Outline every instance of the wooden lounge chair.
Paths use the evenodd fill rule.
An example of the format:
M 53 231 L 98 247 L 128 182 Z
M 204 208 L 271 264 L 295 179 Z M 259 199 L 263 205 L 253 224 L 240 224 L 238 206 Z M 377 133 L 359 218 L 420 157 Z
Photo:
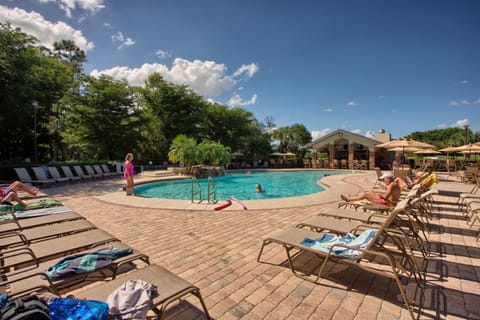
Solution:
M 342 263 L 354 265 L 364 270 L 383 276 L 387 276 L 395 281 L 399 289 L 404 302 L 410 314 L 412 319 L 414 319 L 413 311 L 406 294 L 406 291 L 399 276 L 403 274 L 409 277 L 413 275 L 418 282 L 418 269 L 414 260 L 410 257 L 402 244 L 403 239 L 398 239 L 395 234 L 391 234 L 388 229 L 405 204 L 403 204 L 395 210 L 391 212 L 383 224 L 378 227 L 376 232 L 369 241 L 358 247 L 340 243 L 331 244 L 327 251 L 319 250 L 311 246 L 305 244 L 305 239 L 321 239 L 325 234 L 310 231 L 296 228 L 291 228 L 268 237 L 263 242 L 258 257 L 256 261 L 261 262 L 262 253 L 267 245 L 274 243 L 284 246 L 290 268 L 294 275 L 306 280 L 316 282 L 323 274 L 326 266 L 329 262 L 336 263 Z M 298 271 L 294 263 L 294 257 L 303 252 L 307 252 L 312 254 L 319 258 L 322 262 L 318 272 L 314 280 Z M 395 250 L 384 246 L 388 238 L 391 239 L 393 243 L 398 245 Z M 352 250 L 357 254 L 351 255 L 344 255 L 348 250 Z
M 12 247 L 24 244 L 25 245 L 29 245 L 31 243 L 59 237 L 97 228 L 92 223 L 83 219 L 79 220 L 75 220 L 56 223 L 33 227 L 25 230 L 12 232 L 4 232 L 0 234 L 0 248 Z
M 54 179 L 48 178 L 47 175 L 42 167 L 33 167 L 32 169 L 38 181 L 45 181 L 48 183 L 52 184 L 58 182 Z
M 78 181 L 82 179 L 82 178 L 78 176 L 74 176 L 69 166 L 61 166 L 63 172 L 66 177 L 71 181 Z
M 84 291 L 79 292 L 78 295 L 87 299 L 106 301 L 109 295 L 121 285 L 128 280 L 138 279 L 155 285 L 158 291 L 158 296 L 154 298 L 151 309 L 156 313 L 159 319 L 163 319 L 163 315 L 169 304 L 190 294 L 198 298 L 202 306 L 204 312 L 207 319 L 210 319 L 208 311 L 200 293 L 200 289 L 178 276 L 162 267 L 154 264 L 132 272 L 117 278 L 111 281 L 105 282 Z
M 57 263 L 59 259 L 48 260 L 31 266 L 3 273 L 4 281 L 2 285 L 9 284 L 10 296 L 21 296 L 31 292 L 31 288 L 41 288 L 41 291 L 48 291 L 58 295 L 63 291 L 74 285 L 84 282 L 90 275 L 95 274 L 95 280 L 100 274 L 100 280 L 104 280 L 107 278 L 115 279 L 119 268 L 124 265 L 140 260 L 146 264 L 150 264 L 149 257 L 133 248 L 132 253 L 125 255 L 113 260 L 111 264 L 105 267 L 89 272 L 82 273 L 59 279 L 51 279 L 44 271 Z M 103 249 L 108 248 L 125 249 L 130 247 L 121 242 L 111 242 L 111 243 L 75 253 L 75 255 L 94 252 Z M 28 278 L 28 282 L 22 281 L 24 278 Z
M 95 173 L 95 172 L 91 165 L 84 165 L 85 170 L 87 171 L 88 175 L 93 177 L 95 178 L 99 178 L 103 177 L 103 174 Z
M 41 262 L 64 256 L 111 242 L 118 241 L 114 236 L 100 229 L 96 229 L 87 231 L 39 242 L 33 243 L 27 246 L 15 248 L 16 255 L 10 256 L 7 258 L 3 258 L 4 266 L 8 266 L 11 268 L 19 268 L 40 263 Z M 11 250 L 0 250 L 0 256 L 11 252 Z
M 54 183 L 54 180 L 50 179 L 44 180 L 39 179 L 37 180 L 32 179 L 26 168 L 14 168 L 15 171 L 20 181 L 21 181 L 28 184 L 50 184 Z
M 94 176 L 85 174 L 83 170 L 80 166 L 76 165 L 77 166 L 73 166 L 74 169 L 77 175 L 83 179 L 90 179 L 94 178 Z
M 57 168 L 55 167 L 48 167 L 50 174 L 55 181 L 60 183 L 64 182 L 68 182 L 70 179 L 67 177 L 62 177 L 59 172 Z

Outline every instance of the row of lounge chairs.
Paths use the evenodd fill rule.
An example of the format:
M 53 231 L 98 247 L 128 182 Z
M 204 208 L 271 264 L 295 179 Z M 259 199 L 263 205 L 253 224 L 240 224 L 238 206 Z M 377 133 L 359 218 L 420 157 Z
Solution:
M 413 308 L 407 296 L 406 286 L 403 282 L 413 277 L 416 281 L 418 287 L 424 286 L 425 278 L 426 258 L 429 253 L 429 245 L 427 237 L 432 211 L 433 195 L 438 192 L 417 187 L 393 208 L 389 210 L 377 210 L 373 208 L 368 212 L 337 208 L 320 213 L 316 216 L 295 226 L 271 235 L 264 239 L 256 261 L 261 262 L 267 246 L 271 244 L 281 245 L 285 250 L 288 264 L 293 274 L 301 278 L 315 283 L 328 273 L 326 267 L 328 263 L 354 265 L 366 271 L 391 278 L 397 285 L 404 303 L 412 319 L 414 319 Z M 306 254 L 310 256 L 302 261 L 296 262 L 296 258 Z
M 53 166 L 45 167 L 32 167 L 32 170 L 36 178 L 32 180 L 32 177 L 26 168 L 19 167 L 14 169 L 20 181 L 26 183 L 47 185 L 49 184 L 64 183 L 68 182 L 115 176 L 122 173 L 111 172 L 106 164 L 101 165 L 84 165 L 83 168 L 78 165 L 73 166 L 74 174 L 69 166 L 61 166 L 63 177 L 60 173 L 59 168 Z
M 0 223 L 0 270 L 2 278 L 0 284 L 1 293 L 7 293 L 10 301 L 33 293 L 37 294 L 46 293 L 61 296 L 72 290 L 72 286 L 79 287 L 97 282 L 95 286 L 90 286 L 85 290 L 79 289 L 77 296 L 85 299 L 105 301 L 110 293 L 128 280 L 135 279 L 143 280 L 156 286 L 158 294 L 152 301 L 152 309 L 160 319 L 170 303 L 191 294 L 198 298 L 207 318 L 210 318 L 199 288 L 158 265 L 150 264 L 149 257 L 143 253 L 129 247 L 114 236 L 98 228 L 79 214 L 64 207 L 61 213 L 45 215 L 24 219 L 19 218 L 16 212 L 2 212 L 3 218 Z M 116 254 L 108 264 L 97 264 L 96 268 L 84 269 L 82 264 L 59 277 L 54 267 L 59 265 L 59 260 L 70 261 L 95 257 L 96 254 L 103 257 L 110 254 Z M 134 269 L 126 273 L 124 271 Z
M 459 209 L 463 209 L 465 215 L 468 220 L 467 224 L 471 228 L 477 227 L 477 236 L 476 234 L 477 241 L 480 241 L 480 175 L 476 174 L 474 178 L 475 184 L 470 192 L 460 194 L 458 200 Z

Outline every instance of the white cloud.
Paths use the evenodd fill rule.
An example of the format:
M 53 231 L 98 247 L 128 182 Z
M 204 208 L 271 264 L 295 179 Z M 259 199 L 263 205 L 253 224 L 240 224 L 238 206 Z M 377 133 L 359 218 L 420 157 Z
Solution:
M 320 131 L 316 130 L 311 131 L 312 139 L 314 141 L 326 135 L 331 132 L 331 130 L 330 128 L 326 128 L 321 130 Z
M 111 28 L 112 27 L 110 23 L 106 22 L 105 21 L 103 25 L 108 28 Z
M 120 43 L 120 46 L 119 44 L 118 49 L 120 49 L 126 46 L 131 46 L 135 44 L 136 43 L 133 39 L 129 37 L 125 37 L 122 32 L 118 31 L 117 34 L 116 34 L 111 37 L 113 42 L 116 43 Z
M 43 16 L 35 12 L 28 12 L 19 8 L 9 8 L 4 6 L 0 6 L 0 21 L 9 22 L 14 27 L 19 27 L 24 32 L 33 35 L 39 40 L 39 44 L 48 48 L 52 49 L 54 41 L 67 40 L 73 40 L 78 47 L 86 52 L 94 48 L 94 44 L 86 39 L 80 30 L 76 30 L 65 23 L 60 21 L 53 23 L 44 19 Z
M 469 83 L 471 82 L 467 80 L 463 80 L 459 82 L 460 85 L 464 85 Z
M 346 106 L 353 107 L 360 105 L 354 101 L 350 101 L 346 103 Z
M 53 2 L 57 2 L 59 6 L 65 13 L 68 18 L 72 16 L 71 12 L 77 8 L 95 13 L 106 7 L 104 6 L 104 0 L 56 0 L 58 1 L 50 0 L 38 0 L 42 3 Z
M 371 131 L 367 131 L 364 136 L 372 139 L 375 139 L 375 132 Z
M 323 111 L 326 112 L 331 112 L 334 110 L 330 107 L 328 106 L 324 108 Z
M 361 132 L 361 130 L 359 129 L 355 129 L 350 131 L 353 133 L 358 134 L 362 133 Z
M 242 65 L 233 75 L 233 77 L 238 77 L 245 73 L 246 74 L 248 78 L 252 78 L 254 74 L 258 72 L 259 68 L 257 64 L 253 63 L 252 64 L 246 65 Z
M 255 104 L 257 99 L 257 95 L 255 93 L 250 100 L 243 100 L 240 95 L 236 94 L 234 94 L 229 100 L 227 103 L 230 107 L 240 107 L 247 106 Z
M 155 54 L 158 58 L 162 59 L 171 58 L 171 54 L 169 52 L 161 50 L 162 49 L 160 49 L 156 51 Z
M 480 98 L 476 99 L 478 100 L 473 100 L 473 101 L 465 99 L 463 99 L 459 101 L 455 100 L 451 100 L 448 104 L 450 106 L 470 105 L 476 105 L 480 104 Z
M 470 124 L 468 119 L 460 119 L 462 120 L 458 120 L 453 124 L 450 126 L 454 127 L 463 127 L 468 125 L 469 126 Z
M 161 74 L 166 81 L 187 86 L 199 94 L 205 96 L 217 96 L 226 91 L 233 88 L 239 81 L 234 74 L 243 74 L 236 72 L 232 75 L 227 75 L 227 69 L 224 64 L 219 64 L 213 61 L 204 61 L 196 60 L 192 61 L 180 58 L 177 58 L 173 61 L 171 69 L 162 64 L 144 64 L 138 68 L 131 68 L 124 66 L 118 66 L 110 69 L 100 70 L 93 70 L 90 74 L 93 76 L 98 76 L 104 74 L 111 76 L 116 79 L 126 79 L 130 84 L 139 86 L 143 85 L 148 76 L 155 72 Z
M 442 124 L 438 124 L 437 127 L 439 129 L 444 129 L 448 128 L 448 125 L 444 123 L 440 123 Z

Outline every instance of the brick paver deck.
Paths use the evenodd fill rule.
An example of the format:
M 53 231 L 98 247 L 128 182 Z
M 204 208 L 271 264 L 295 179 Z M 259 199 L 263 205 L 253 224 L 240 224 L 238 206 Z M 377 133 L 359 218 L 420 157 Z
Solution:
M 127 244 L 149 255 L 153 264 L 157 263 L 198 286 L 213 319 L 401 319 L 410 319 L 409 313 L 403 305 L 396 283 L 387 278 L 371 274 L 351 266 L 331 265 L 325 277 L 316 284 L 301 279 L 293 275 L 287 265 L 284 249 L 277 245 L 267 246 L 262 260 L 269 263 L 258 263 L 256 259 L 263 239 L 269 234 L 297 224 L 313 216 L 321 210 L 335 206 L 338 198 L 330 199 L 330 203 L 321 203 L 280 209 L 234 210 L 214 212 L 213 210 L 184 210 L 144 208 L 106 202 L 96 197 L 107 191 L 117 191 L 123 181 L 113 179 L 106 182 L 88 182 L 45 191 L 85 217 L 101 228 L 111 233 Z M 432 253 L 428 260 L 427 285 L 417 292 L 414 305 L 415 313 L 421 319 L 480 319 L 480 250 L 473 231 L 467 227 L 465 219 L 455 206 L 456 198 L 439 195 L 434 210 L 435 218 L 432 222 L 432 231 L 429 235 Z M 167 315 L 167 319 L 205 319 L 196 298 L 188 298 L 170 306 Z M 363 174 L 348 175 L 341 178 L 346 182 L 365 188 L 371 187 L 376 176 L 373 171 Z M 472 186 L 453 182 L 441 182 L 437 188 L 469 192 Z M 411 299 L 415 292 L 415 283 L 411 279 L 408 286 L 408 294 Z M 308 255 L 299 255 L 298 263 L 312 262 Z

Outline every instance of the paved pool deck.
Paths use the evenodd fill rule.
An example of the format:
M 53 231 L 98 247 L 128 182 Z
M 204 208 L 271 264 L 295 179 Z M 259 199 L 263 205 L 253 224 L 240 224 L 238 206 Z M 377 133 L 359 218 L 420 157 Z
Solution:
M 257 263 L 257 256 L 263 239 L 272 233 L 288 228 L 308 219 L 323 210 L 336 207 L 341 193 L 353 193 L 373 187 L 376 176 L 374 170 L 352 174 L 326 177 L 323 182 L 328 186 L 326 191 L 312 196 L 268 201 L 245 201 L 248 211 L 233 205 L 221 211 L 213 211 L 213 205 L 126 196 L 121 190 L 123 179 L 116 178 L 71 184 L 42 190 L 84 216 L 98 227 L 110 232 L 122 241 L 150 256 L 152 263 L 157 263 L 198 286 L 213 319 L 406 319 L 410 318 L 394 282 L 387 278 L 366 272 L 352 266 L 331 264 L 325 278 L 314 284 L 293 275 L 287 265 L 284 249 L 276 244 L 266 247 L 263 258 L 267 263 Z M 475 237 L 476 233 L 468 228 L 465 218 L 455 204 L 456 198 L 446 194 L 435 196 L 434 218 L 429 236 L 432 254 L 428 257 L 427 284 L 417 292 L 414 304 L 415 314 L 419 319 L 480 319 L 480 249 Z M 192 297 L 170 305 L 166 319 L 204 319 L 198 300 Z M 460 183 L 451 178 L 443 181 L 434 187 L 455 192 L 470 191 L 473 186 Z M 296 260 L 300 263 L 307 263 L 313 258 L 308 255 L 299 255 Z M 408 296 L 413 299 L 415 284 L 412 279 L 408 286 Z M 136 181 L 150 179 L 136 176 Z

